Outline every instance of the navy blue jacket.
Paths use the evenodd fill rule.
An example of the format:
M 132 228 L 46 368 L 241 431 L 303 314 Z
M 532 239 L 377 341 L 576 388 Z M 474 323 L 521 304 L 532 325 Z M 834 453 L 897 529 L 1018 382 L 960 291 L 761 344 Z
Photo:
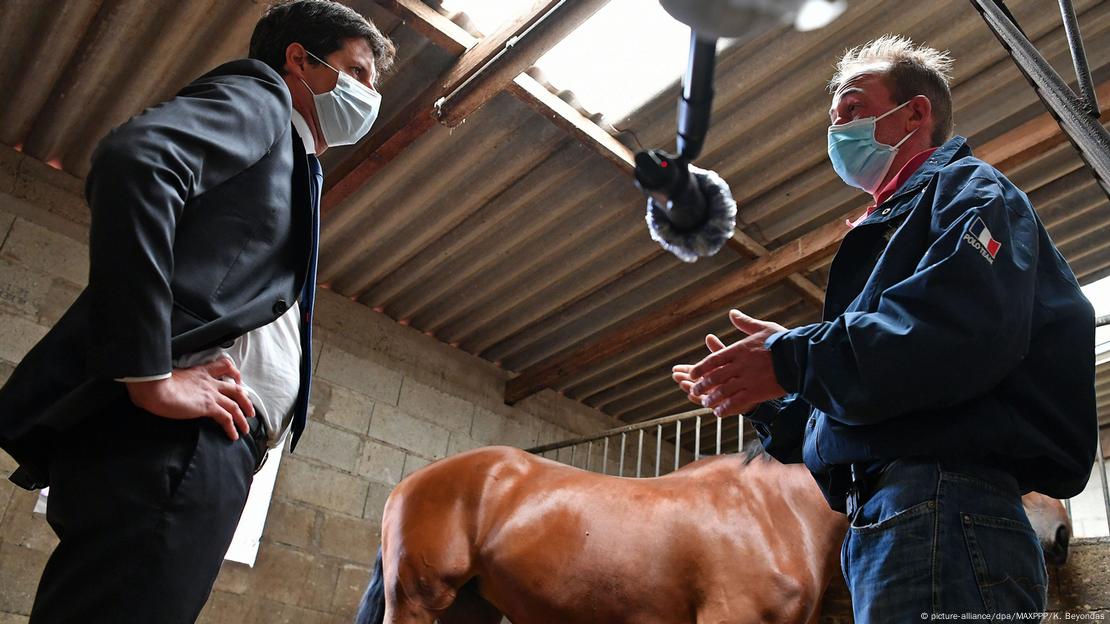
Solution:
M 846 235 L 831 266 L 822 322 L 777 333 L 768 340 L 777 379 L 789 396 L 760 405 L 750 416 L 767 451 L 785 462 L 805 461 L 834 509 L 843 510 L 849 463 L 871 466 L 902 457 L 954 457 L 977 460 L 1013 473 L 1022 487 L 1062 499 L 1081 492 L 1092 470 L 1097 432 L 1094 386 L 1094 314 L 1064 258 L 1055 247 L 1026 195 L 992 166 L 972 156 L 964 138 L 958 136 L 940 147 L 898 191 Z

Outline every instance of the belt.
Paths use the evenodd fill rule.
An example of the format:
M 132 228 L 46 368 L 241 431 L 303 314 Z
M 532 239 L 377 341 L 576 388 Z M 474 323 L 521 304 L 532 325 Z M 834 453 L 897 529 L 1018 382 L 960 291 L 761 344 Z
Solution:
M 969 460 L 945 458 L 916 458 L 936 463 L 936 468 L 942 473 L 960 474 L 977 478 L 1005 491 L 1021 496 L 1017 480 L 1011 475 L 1003 470 L 976 460 Z M 894 460 L 879 465 L 854 463 L 848 464 L 849 484 L 845 493 L 845 512 L 849 518 L 853 518 L 860 507 L 869 500 L 884 473 L 894 465 Z

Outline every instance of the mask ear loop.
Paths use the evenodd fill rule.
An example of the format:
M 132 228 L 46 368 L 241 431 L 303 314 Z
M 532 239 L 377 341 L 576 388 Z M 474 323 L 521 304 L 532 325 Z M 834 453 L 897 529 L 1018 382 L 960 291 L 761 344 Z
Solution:
M 893 146 L 895 150 L 899 149 L 901 145 L 905 143 L 909 138 L 915 134 L 918 129 L 920 129 L 920 126 L 906 135 L 903 139 Z
M 876 123 L 880 120 L 909 104 L 913 100 L 911 99 L 879 116 L 875 118 Z M 896 150 L 903 144 L 920 129 L 920 126 L 906 135 L 906 136 L 892 147 Z

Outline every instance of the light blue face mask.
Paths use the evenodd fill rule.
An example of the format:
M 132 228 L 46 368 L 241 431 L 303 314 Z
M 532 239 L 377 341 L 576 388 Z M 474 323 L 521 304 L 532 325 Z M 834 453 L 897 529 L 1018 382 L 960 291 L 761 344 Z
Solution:
M 844 124 L 833 125 L 828 128 L 828 153 L 834 169 L 843 181 L 847 184 L 873 194 L 882 182 L 894 160 L 900 146 L 913 135 L 916 129 L 912 131 L 894 146 L 879 143 L 875 138 L 876 124 L 880 120 L 908 104 L 910 100 L 879 116 L 857 119 Z
M 312 53 L 307 53 L 338 74 L 337 85 L 330 91 L 318 94 L 312 93 L 319 123 L 326 144 L 331 147 L 354 144 L 368 133 L 378 114 L 382 96 L 375 91 L 356 81 L 345 73 L 339 71 Z M 311 88 L 304 83 L 311 93 Z

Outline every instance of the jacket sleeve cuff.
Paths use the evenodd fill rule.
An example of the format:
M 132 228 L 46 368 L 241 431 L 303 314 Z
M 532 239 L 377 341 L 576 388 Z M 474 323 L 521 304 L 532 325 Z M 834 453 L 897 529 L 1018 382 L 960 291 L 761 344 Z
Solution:
M 153 381 L 170 378 L 172 374 L 171 371 L 163 374 L 144 376 L 125 377 L 115 378 L 115 381 L 125 383 L 133 383 Z
M 800 389 L 800 374 L 798 364 L 793 360 L 789 345 L 790 331 L 781 331 L 772 335 L 765 341 L 764 346 L 771 353 L 773 368 L 777 382 L 788 394 L 798 393 Z

